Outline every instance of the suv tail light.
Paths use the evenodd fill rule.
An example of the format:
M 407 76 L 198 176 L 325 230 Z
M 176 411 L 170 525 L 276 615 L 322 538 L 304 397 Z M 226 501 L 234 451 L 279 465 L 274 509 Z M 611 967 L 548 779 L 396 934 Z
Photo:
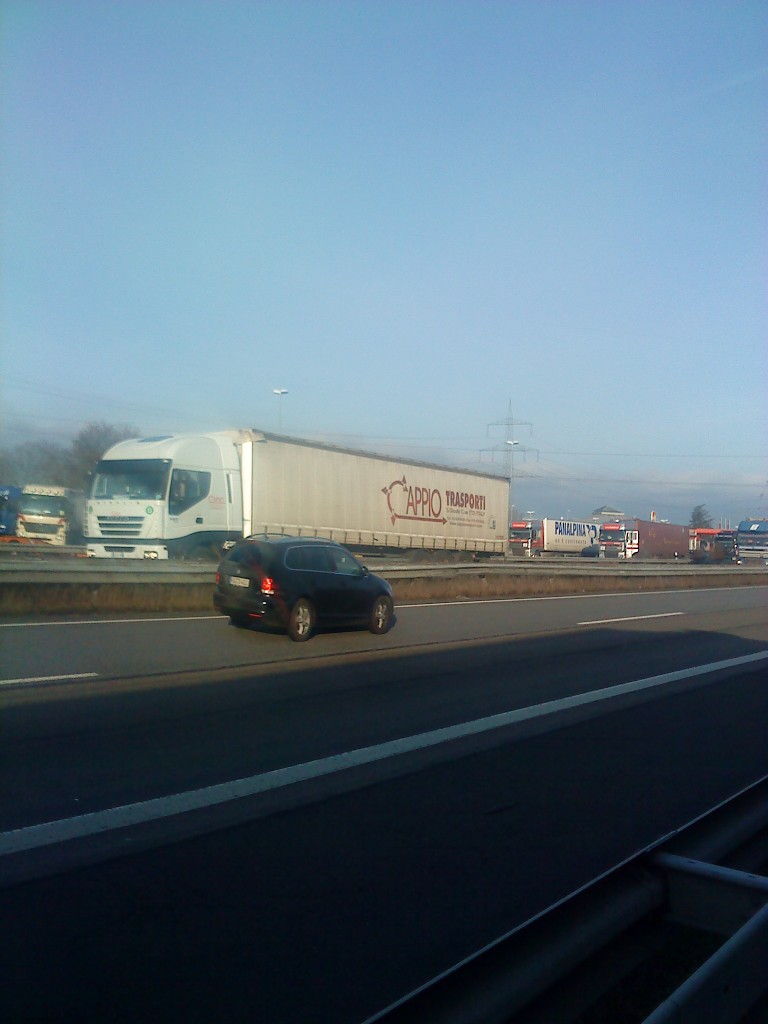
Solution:
M 262 578 L 261 589 L 262 594 L 269 596 L 273 596 L 276 591 L 275 581 L 269 577 Z

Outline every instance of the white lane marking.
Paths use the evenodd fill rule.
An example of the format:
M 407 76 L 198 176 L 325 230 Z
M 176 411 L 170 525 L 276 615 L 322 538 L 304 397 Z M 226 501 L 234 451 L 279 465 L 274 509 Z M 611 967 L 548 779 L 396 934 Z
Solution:
M 0 628 L 58 627 L 65 626 L 138 624 L 178 622 L 208 620 L 225 622 L 229 621 L 223 616 L 214 614 L 196 616 L 185 616 L 154 618 L 150 617 L 144 618 L 101 620 L 81 620 L 59 621 L 4 623 L 0 623 Z
M 13 685 L 23 686 L 64 680 L 90 678 L 95 678 L 99 674 L 95 672 L 86 672 L 84 673 L 74 673 L 58 675 L 33 677 L 26 677 L 14 679 L 0 679 L 0 686 Z
M 621 617 L 584 621 L 576 623 L 581 626 L 586 626 L 600 624 L 606 624 L 659 618 L 681 616 L 686 613 L 680 611 L 661 613 Z
M 655 597 L 674 594 L 710 594 L 714 593 L 766 589 L 761 585 L 748 586 L 724 587 L 685 588 L 681 590 L 672 589 L 655 591 L 650 590 L 633 592 L 606 592 L 587 594 L 540 595 L 534 596 L 467 599 L 459 601 L 434 601 L 396 605 L 396 611 L 411 608 L 434 608 L 461 607 L 465 605 L 499 603 L 497 604 L 528 602 L 582 601 L 615 600 L 630 598 Z
M 768 659 L 768 650 L 753 654 L 677 671 L 543 703 L 327 757 L 208 787 L 88 813 L 78 816 L 20 828 L 0 833 L 0 855 L 16 853 L 164 818 L 169 816 L 279 789 L 300 782 L 315 779 L 469 736 L 489 732 L 519 722 L 545 716 L 577 706 L 603 701 L 615 696 L 649 689 L 722 669 L 737 667 Z

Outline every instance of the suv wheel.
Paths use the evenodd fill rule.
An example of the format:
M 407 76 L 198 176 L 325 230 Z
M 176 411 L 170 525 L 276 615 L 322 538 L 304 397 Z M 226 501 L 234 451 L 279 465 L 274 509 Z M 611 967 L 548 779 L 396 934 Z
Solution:
M 315 621 L 315 613 L 312 605 L 308 600 L 301 598 L 293 605 L 288 618 L 287 630 L 291 639 L 297 642 L 303 642 L 310 638 L 314 629 Z
M 390 597 L 386 595 L 381 595 L 375 599 L 372 610 L 369 625 L 369 629 L 371 633 L 379 635 L 386 633 L 390 627 L 393 611 L 393 603 Z

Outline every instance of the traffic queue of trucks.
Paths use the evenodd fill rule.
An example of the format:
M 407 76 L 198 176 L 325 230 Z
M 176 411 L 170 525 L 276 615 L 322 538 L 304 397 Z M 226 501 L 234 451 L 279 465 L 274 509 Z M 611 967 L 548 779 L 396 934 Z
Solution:
M 60 546 L 80 540 L 80 519 L 76 492 L 68 488 L 53 485 L 29 484 L 24 486 L 0 485 L 0 539 L 8 543 L 44 543 Z
M 373 550 L 461 552 L 473 557 L 507 553 L 509 478 L 479 472 L 452 469 L 253 430 L 234 430 L 207 434 L 154 437 L 123 441 L 109 449 L 95 467 L 85 513 L 85 539 L 88 555 L 100 557 L 161 559 L 217 557 L 224 544 L 255 533 L 330 538 L 361 553 Z
M 689 553 L 689 527 L 653 520 L 627 519 L 618 522 L 601 524 L 598 538 L 600 557 L 608 558 L 631 559 L 665 558 L 672 559 L 687 558 Z
M 528 520 L 511 522 L 509 539 L 509 553 L 516 556 L 533 557 L 558 554 L 610 558 L 625 560 L 636 558 L 679 559 L 686 557 L 697 563 L 718 563 L 739 561 L 738 534 L 736 530 L 707 527 L 685 527 L 655 520 L 624 519 L 601 524 L 560 519 L 544 519 L 540 521 Z M 740 526 L 742 533 L 748 532 L 755 557 L 760 553 L 768 562 L 768 520 L 750 520 Z
M 588 555 L 620 559 L 690 559 L 701 562 L 761 560 L 768 564 L 768 520 L 744 520 L 737 531 L 687 527 L 655 520 L 626 519 L 601 524 L 560 518 L 512 522 L 507 529 L 509 482 L 505 476 L 450 468 L 252 430 L 233 430 L 207 434 L 160 436 L 123 441 L 109 449 L 95 467 L 84 514 L 78 508 L 77 494 L 66 488 L 46 485 L 0 486 L 0 540 L 64 545 L 84 539 L 89 556 L 159 559 L 218 557 L 224 545 L 250 534 L 313 536 L 336 540 L 358 552 L 411 550 L 464 553 L 473 558 L 492 555 Z
M 768 519 L 756 518 L 748 518 L 740 522 L 737 529 L 691 528 L 691 560 L 700 563 L 738 562 L 743 564 L 758 563 L 768 565 Z
M 598 525 L 594 522 L 574 521 L 562 519 L 543 519 L 539 521 L 520 521 L 511 523 L 509 549 L 511 554 L 532 557 L 547 555 L 577 555 L 627 560 L 635 558 L 676 559 L 687 557 L 693 542 L 693 531 L 686 527 L 653 520 L 627 519 Z M 717 533 L 713 530 L 706 533 Z

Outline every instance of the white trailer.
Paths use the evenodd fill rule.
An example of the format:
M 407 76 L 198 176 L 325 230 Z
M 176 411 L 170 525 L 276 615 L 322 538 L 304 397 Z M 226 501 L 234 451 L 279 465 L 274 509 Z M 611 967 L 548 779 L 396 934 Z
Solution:
M 506 477 L 406 460 L 252 430 L 235 430 L 209 434 L 169 436 L 122 441 L 107 451 L 95 469 L 85 515 L 85 536 L 88 554 L 99 557 L 170 558 L 199 558 L 217 555 L 224 543 L 251 534 L 277 534 L 331 538 L 358 551 L 419 549 L 462 552 L 477 556 L 506 553 L 509 483 Z
M 597 524 L 580 521 L 573 521 L 561 519 L 543 519 L 537 536 L 532 545 L 531 551 L 533 555 L 551 554 L 580 555 L 584 549 L 597 544 L 599 531 Z

